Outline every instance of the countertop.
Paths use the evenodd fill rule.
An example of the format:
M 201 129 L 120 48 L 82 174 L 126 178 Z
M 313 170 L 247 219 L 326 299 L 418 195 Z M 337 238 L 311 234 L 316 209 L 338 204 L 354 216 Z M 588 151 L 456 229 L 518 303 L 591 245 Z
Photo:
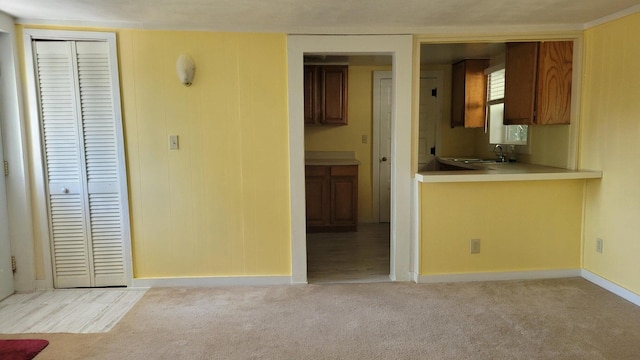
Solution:
M 355 158 L 355 153 L 352 151 L 305 151 L 305 165 L 318 166 L 348 165 L 360 165 L 360 161 Z
M 443 182 L 473 182 L 496 181 L 520 181 L 543 180 L 584 179 L 602 178 L 602 171 L 592 170 L 572 170 L 517 162 L 513 163 L 508 162 L 502 163 L 483 163 L 473 162 L 466 164 L 462 161 L 456 161 L 452 158 L 443 157 L 436 159 L 442 163 L 470 169 L 468 170 L 438 171 L 427 171 L 416 173 L 416 179 L 420 182 L 430 183 Z

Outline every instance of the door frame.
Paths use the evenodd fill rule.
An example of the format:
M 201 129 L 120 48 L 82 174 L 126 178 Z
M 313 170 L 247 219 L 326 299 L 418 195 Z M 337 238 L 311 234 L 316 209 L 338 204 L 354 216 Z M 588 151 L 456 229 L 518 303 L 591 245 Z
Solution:
M 3 127 L 4 145 L 4 155 L 10 166 L 10 172 L 6 179 L 8 210 L 8 214 L 11 225 L 9 229 L 11 250 L 16 259 L 17 270 L 14 274 L 14 287 L 17 292 L 29 292 L 35 290 L 35 267 L 33 263 L 34 252 L 32 211 L 31 206 L 30 174 L 28 156 L 28 144 L 22 94 L 22 83 L 17 45 L 15 24 L 12 18 L 0 12 L 0 60 L 2 64 L 2 75 L 0 79 L 0 104 L 0 121 Z
M 9 253 L 1 252 L 0 269 L 4 270 L 0 279 L 0 301 L 15 293 L 15 284 L 13 272 L 11 270 L 11 260 L 10 256 L 12 255 L 9 228 L 9 224 L 8 203 L 4 171 L 4 164 L 0 168 L 3 169 L 0 174 L 0 199 L 4 199 L 0 204 L 0 224 L 2 224 L 2 228 L 0 228 L 0 249 L 6 250 Z M 2 123 L 0 123 L 0 162 L 4 161 L 2 134 Z M 9 293 L 4 293 L 6 289 Z M 5 284 L 4 280 L 7 280 Z
M 380 94 L 381 96 L 380 79 L 389 78 L 393 80 L 393 76 L 392 71 L 381 70 L 379 71 L 374 71 L 373 78 L 373 120 L 372 153 L 372 194 L 373 192 L 372 204 L 373 222 L 380 222 L 380 184 L 379 177 L 380 159 L 380 143 L 379 139 L 380 133 Z
M 54 288 L 50 231 L 46 182 L 46 170 L 36 78 L 32 44 L 32 40 L 103 41 L 108 42 L 111 59 L 112 81 L 115 85 L 113 91 L 114 114 L 116 118 L 116 127 L 119 170 L 121 174 L 121 182 L 120 192 L 122 208 L 124 261 L 126 285 L 131 287 L 133 279 L 128 191 L 125 158 L 118 62 L 116 42 L 116 34 L 111 32 L 92 32 L 56 30 L 24 29 L 23 34 L 23 40 L 25 60 L 28 113 L 28 131 L 32 142 L 31 160 L 33 167 L 33 179 L 35 187 L 35 195 L 33 199 L 37 220 L 34 227 L 38 230 L 34 237 L 41 247 L 44 278 L 39 287 L 50 289 Z
M 288 35 L 287 40 L 288 80 L 289 98 L 289 136 L 291 236 L 291 283 L 307 283 L 306 225 L 305 220 L 304 138 L 303 78 L 303 57 L 305 53 L 317 53 L 329 55 L 391 55 L 393 59 L 392 69 L 393 73 L 392 133 L 392 168 L 391 221 L 390 278 L 394 281 L 409 281 L 411 277 L 410 265 L 412 261 L 411 246 L 412 236 L 418 236 L 412 233 L 412 221 L 416 220 L 413 215 L 412 198 L 416 196 L 412 182 L 412 100 L 413 36 L 407 35 Z

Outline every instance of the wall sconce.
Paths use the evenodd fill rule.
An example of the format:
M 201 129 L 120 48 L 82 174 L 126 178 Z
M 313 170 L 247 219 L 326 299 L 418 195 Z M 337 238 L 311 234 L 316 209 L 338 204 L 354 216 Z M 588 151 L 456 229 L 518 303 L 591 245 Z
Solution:
M 188 87 L 192 84 L 195 72 L 195 64 L 192 58 L 188 55 L 180 55 L 177 60 L 176 67 L 178 77 L 183 84 Z

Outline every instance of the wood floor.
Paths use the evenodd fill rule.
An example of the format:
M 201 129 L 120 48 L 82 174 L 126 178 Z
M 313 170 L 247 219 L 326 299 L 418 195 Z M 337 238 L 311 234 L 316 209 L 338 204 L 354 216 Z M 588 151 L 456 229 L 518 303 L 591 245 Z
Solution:
M 101 289 L 65 289 L 49 291 L 38 291 L 26 294 L 14 294 L 0 302 L 0 334 L 41 333 L 100 333 L 109 331 L 136 303 L 145 293 L 147 289 Z
M 390 226 L 388 222 L 378 224 L 358 224 L 358 232 L 332 233 L 307 233 L 307 277 L 309 283 L 320 283 L 371 282 L 389 281 L 390 265 Z

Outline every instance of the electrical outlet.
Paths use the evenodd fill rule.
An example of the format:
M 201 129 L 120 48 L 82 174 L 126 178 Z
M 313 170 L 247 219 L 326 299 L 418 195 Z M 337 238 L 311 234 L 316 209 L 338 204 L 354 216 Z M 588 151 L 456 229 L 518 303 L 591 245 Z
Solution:
M 603 239 L 599 238 L 597 238 L 596 241 L 596 252 L 601 253 L 603 253 Z
M 367 144 L 368 140 L 367 135 L 362 135 L 362 144 Z
M 479 254 L 480 252 L 480 239 L 471 239 L 470 242 L 470 253 L 473 254 Z

